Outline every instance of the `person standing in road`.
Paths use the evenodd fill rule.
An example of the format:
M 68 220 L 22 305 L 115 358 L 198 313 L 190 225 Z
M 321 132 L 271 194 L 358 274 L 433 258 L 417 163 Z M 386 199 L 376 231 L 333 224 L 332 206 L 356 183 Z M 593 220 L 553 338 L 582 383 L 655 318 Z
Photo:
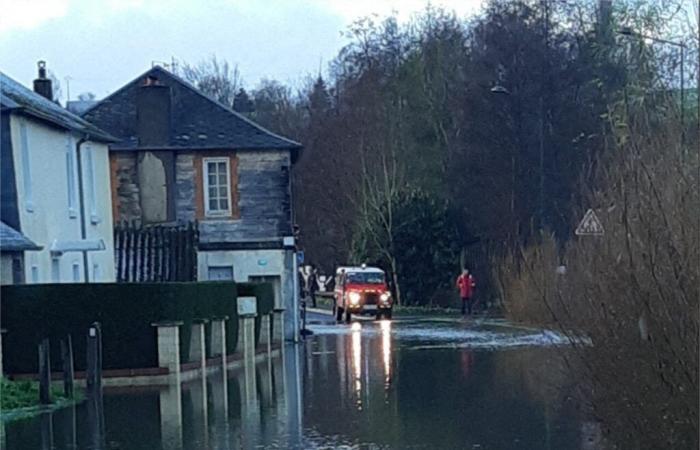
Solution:
M 309 276 L 307 281 L 308 289 L 308 293 L 311 299 L 312 305 L 315 309 L 317 305 L 316 300 L 316 293 L 318 289 L 317 276 L 317 269 L 314 267 L 312 267 L 311 272 Z
M 299 291 L 300 295 L 300 299 L 305 300 L 307 291 L 306 286 L 306 278 L 304 277 L 303 268 L 299 268 L 298 275 Z
M 472 312 L 472 298 L 475 285 L 475 280 L 466 267 L 457 279 L 456 285 L 459 290 L 462 303 L 462 315 L 467 314 L 471 316 Z

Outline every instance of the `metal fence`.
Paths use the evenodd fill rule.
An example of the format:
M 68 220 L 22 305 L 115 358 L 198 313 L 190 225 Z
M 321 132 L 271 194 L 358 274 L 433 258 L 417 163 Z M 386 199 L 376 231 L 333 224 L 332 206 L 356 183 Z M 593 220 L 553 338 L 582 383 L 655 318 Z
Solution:
M 192 222 L 185 225 L 168 225 L 144 226 L 133 223 L 121 223 L 115 226 L 114 231 L 116 278 L 118 282 L 197 281 L 197 259 L 196 254 L 198 238 L 197 224 Z

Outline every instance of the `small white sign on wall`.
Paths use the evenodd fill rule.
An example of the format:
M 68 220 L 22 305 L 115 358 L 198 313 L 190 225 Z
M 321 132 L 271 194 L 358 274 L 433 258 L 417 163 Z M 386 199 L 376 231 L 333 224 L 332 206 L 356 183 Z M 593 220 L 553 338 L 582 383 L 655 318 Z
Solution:
M 238 315 L 240 316 L 249 315 L 253 315 L 257 314 L 257 306 L 256 297 L 240 297 L 236 300 L 238 301 L 237 305 Z

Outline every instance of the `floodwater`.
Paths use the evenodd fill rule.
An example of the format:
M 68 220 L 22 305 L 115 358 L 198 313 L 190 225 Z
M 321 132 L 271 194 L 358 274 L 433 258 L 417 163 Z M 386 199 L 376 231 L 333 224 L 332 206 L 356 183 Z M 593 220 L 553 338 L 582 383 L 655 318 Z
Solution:
M 349 324 L 311 324 L 314 335 L 299 345 L 286 345 L 283 354 L 258 363 L 254 386 L 245 380 L 243 371 L 211 374 L 205 382 L 193 381 L 178 388 L 151 388 L 107 389 L 104 396 L 104 425 L 90 417 L 86 403 L 31 419 L 4 424 L 4 447 L 9 450 L 42 449 L 166 449 L 309 448 L 406 449 L 586 449 L 586 424 L 579 420 L 575 404 L 570 399 L 568 381 L 556 355 L 564 350 L 565 340 L 551 332 L 506 328 L 502 324 L 440 320 L 401 319 L 392 321 L 366 321 Z

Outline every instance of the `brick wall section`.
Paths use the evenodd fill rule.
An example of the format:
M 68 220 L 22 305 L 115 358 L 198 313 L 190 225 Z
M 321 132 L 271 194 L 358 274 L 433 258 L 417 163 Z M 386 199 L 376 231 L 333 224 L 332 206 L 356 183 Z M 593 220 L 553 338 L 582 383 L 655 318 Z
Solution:
M 177 221 L 184 222 L 189 222 L 195 220 L 198 216 L 197 206 L 202 206 L 196 204 L 198 194 L 196 186 L 200 185 L 198 181 L 195 166 L 195 155 L 192 153 L 178 153 L 176 156 L 176 166 L 175 175 L 176 185 L 174 194 L 175 196 L 175 216 Z
M 140 221 L 142 217 L 137 169 L 137 154 L 130 152 L 110 152 L 111 179 L 113 206 L 113 217 L 115 222 L 126 221 Z

